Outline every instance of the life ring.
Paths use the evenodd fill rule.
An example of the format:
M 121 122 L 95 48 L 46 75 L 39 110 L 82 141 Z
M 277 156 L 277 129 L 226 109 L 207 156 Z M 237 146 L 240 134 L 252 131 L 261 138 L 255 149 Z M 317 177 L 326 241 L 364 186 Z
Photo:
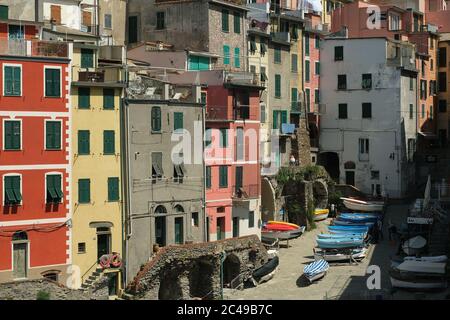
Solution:
M 103 269 L 108 268 L 109 268 L 111 263 L 111 259 L 110 255 L 106 254 L 100 257 L 99 262 L 100 265 Z
M 121 266 L 122 262 L 122 260 L 119 254 L 117 253 L 113 253 L 112 257 L 111 258 L 111 266 L 116 267 L 116 268 Z

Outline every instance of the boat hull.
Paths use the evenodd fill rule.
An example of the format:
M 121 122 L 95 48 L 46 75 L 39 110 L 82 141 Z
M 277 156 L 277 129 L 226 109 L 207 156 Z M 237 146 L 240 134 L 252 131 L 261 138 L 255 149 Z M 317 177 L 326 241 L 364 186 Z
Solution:
M 435 281 L 427 281 L 421 282 L 409 280 L 410 281 L 401 280 L 394 278 L 391 275 L 390 279 L 392 287 L 410 289 L 443 289 L 447 288 L 448 284 L 447 281 L 443 280 Z
M 340 253 L 339 252 L 335 253 L 323 251 L 315 251 L 314 256 L 315 260 L 318 260 L 323 259 L 329 262 L 346 261 L 350 260 L 351 257 L 354 260 L 361 260 L 365 258 L 367 254 L 367 249 L 364 248 L 360 250 L 354 250 L 352 254 L 348 254 Z
M 328 218 L 329 213 L 327 212 L 328 213 L 315 214 L 314 219 L 314 221 L 320 221 L 324 220 Z
M 327 271 L 325 271 L 312 275 L 304 274 L 304 275 L 309 281 L 311 283 L 322 278 L 326 275 Z
M 323 239 L 317 238 L 316 241 L 319 248 L 328 249 L 349 248 L 361 247 L 365 245 L 363 239 L 345 239 L 347 238 L 341 239 Z
M 384 204 L 368 203 L 359 203 L 354 201 L 348 200 L 343 200 L 343 204 L 344 204 L 346 208 L 356 211 L 371 212 L 383 211 Z

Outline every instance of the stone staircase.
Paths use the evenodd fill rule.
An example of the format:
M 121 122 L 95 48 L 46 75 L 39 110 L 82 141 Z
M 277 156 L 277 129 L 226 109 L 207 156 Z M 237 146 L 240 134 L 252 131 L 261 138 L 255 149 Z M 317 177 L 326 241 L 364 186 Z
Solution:
M 102 276 L 103 274 L 103 270 L 101 267 L 97 267 L 87 279 L 82 283 L 81 288 L 82 290 L 86 291 L 90 289 Z

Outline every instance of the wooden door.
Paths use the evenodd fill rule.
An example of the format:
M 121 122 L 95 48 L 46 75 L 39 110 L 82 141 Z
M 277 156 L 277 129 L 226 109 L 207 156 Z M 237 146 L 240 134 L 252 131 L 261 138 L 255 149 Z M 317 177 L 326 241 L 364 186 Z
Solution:
M 26 278 L 27 276 L 27 252 L 28 244 L 26 243 L 14 243 L 13 246 L 13 277 L 16 279 L 22 278 Z

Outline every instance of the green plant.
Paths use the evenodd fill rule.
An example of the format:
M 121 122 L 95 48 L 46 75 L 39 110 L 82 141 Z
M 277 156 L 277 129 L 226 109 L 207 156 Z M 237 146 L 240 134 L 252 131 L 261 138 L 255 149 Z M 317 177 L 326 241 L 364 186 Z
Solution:
M 50 293 L 46 291 L 41 290 L 37 293 L 36 298 L 36 300 L 50 300 Z

